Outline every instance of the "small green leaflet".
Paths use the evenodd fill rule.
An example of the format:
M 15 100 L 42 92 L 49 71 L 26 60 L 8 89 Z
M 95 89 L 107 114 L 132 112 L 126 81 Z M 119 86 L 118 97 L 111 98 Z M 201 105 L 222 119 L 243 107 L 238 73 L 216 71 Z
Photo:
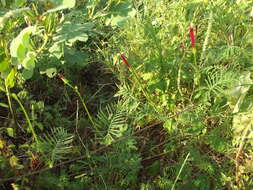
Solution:
M 35 32 L 36 28 L 35 26 L 31 26 L 22 30 L 18 36 L 12 40 L 10 47 L 10 52 L 12 57 L 17 57 L 19 59 L 24 59 L 24 54 L 25 56 L 26 49 L 30 48 L 29 42 L 30 38 L 30 34 Z
M 36 31 L 36 27 L 34 26 L 30 26 L 22 30 L 16 38 L 12 40 L 10 47 L 10 51 L 12 59 L 12 64 L 16 66 L 22 65 L 24 68 L 22 75 L 25 78 L 23 79 L 28 79 L 32 77 L 33 73 L 33 69 L 35 68 L 35 63 L 36 53 L 30 50 L 32 50 L 30 43 L 30 35 Z
M 10 88 L 14 87 L 15 83 L 15 71 L 13 68 L 8 75 L 5 81 L 5 85 L 9 88 Z

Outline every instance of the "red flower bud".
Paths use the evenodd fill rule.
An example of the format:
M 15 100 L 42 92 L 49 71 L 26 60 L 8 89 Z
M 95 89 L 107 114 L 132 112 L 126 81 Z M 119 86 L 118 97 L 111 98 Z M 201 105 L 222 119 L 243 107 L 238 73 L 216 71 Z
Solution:
M 120 55 L 120 57 L 124 63 L 125 63 L 128 68 L 130 68 L 130 65 L 127 60 L 123 55 Z
M 64 79 L 64 75 L 62 74 L 57 74 L 57 75 L 60 79 Z
M 195 37 L 194 30 L 192 26 L 192 24 L 189 29 L 189 33 L 191 41 L 192 47 L 193 48 L 195 48 Z

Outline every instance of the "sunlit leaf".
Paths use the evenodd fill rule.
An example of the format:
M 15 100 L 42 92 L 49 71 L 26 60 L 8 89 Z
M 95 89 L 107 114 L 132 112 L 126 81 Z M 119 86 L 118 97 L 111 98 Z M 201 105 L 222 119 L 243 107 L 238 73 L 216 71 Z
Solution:
M 76 2 L 76 0 L 62 0 L 62 4 L 68 6 L 69 8 L 73 8 L 75 6 Z
M 57 35 L 53 38 L 54 41 L 61 42 L 68 42 L 72 44 L 73 43 L 76 41 L 80 41 L 85 42 L 88 40 L 88 34 L 85 32 L 92 30 L 94 24 L 90 23 L 80 24 L 74 24 L 70 22 L 66 22 L 59 30 Z
M 8 135 L 12 137 L 14 137 L 14 132 L 13 128 L 6 128 L 7 132 Z
M 55 6 L 60 7 L 64 7 L 62 6 L 69 8 L 73 8 L 74 6 L 75 8 L 76 0 L 51 0 L 49 1 L 55 5 Z
M 49 48 L 49 52 L 52 53 L 50 54 L 56 57 L 58 59 L 59 59 L 63 56 L 63 52 L 62 43 L 55 43 Z
M 0 149 L 3 149 L 5 147 L 6 143 L 4 140 L 0 139 Z
M 9 62 L 7 58 L 4 58 L 4 59 L 0 61 L 0 72 L 1 72 L 7 69 L 9 65 Z
M 47 76 L 50 78 L 51 78 L 55 76 L 57 72 L 56 68 L 47 68 L 49 69 L 45 69 L 47 70 L 45 71 Z
M 15 73 L 16 73 L 14 69 L 12 69 L 10 73 L 8 75 L 5 81 L 6 86 L 9 88 L 10 88 L 14 87 L 15 83 Z
M 35 67 L 35 62 L 34 58 L 28 57 L 27 57 L 23 60 L 22 64 L 25 69 L 29 70 L 33 70 Z
M 30 34 L 34 32 L 36 28 L 34 26 L 30 26 L 22 30 L 16 38 L 12 40 L 10 47 L 10 52 L 12 57 L 16 57 L 20 59 L 25 59 L 26 49 L 29 48 L 30 40 Z
M 17 157 L 13 155 L 13 157 L 12 155 L 10 159 L 9 160 L 10 166 L 14 168 L 15 167 L 18 165 L 18 158 Z

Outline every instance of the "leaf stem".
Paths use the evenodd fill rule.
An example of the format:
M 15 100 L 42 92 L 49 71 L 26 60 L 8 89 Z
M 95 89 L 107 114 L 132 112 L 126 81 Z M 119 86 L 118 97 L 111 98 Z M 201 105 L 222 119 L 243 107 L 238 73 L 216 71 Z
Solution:
M 190 155 L 190 153 L 188 153 L 182 165 L 176 178 L 171 189 L 172 190 L 174 190 L 176 183 L 177 182 L 184 167 L 186 163 L 186 162 L 188 159 Z
M 97 128 L 94 122 L 88 109 L 84 101 L 84 100 L 81 95 L 76 85 L 75 87 L 70 84 L 69 81 L 62 76 L 61 78 L 60 76 L 61 79 L 64 83 L 65 84 L 69 87 L 76 93 L 80 100 L 86 112 L 91 123 L 96 130 L 97 130 Z
M 16 116 L 14 112 L 14 111 L 11 99 L 10 92 L 10 91 L 7 85 L 5 83 L 5 91 L 7 98 L 9 106 L 10 111 L 16 126 L 18 126 Z
M 23 105 L 19 99 L 16 94 L 12 93 L 11 95 L 13 98 L 14 99 L 17 101 L 21 108 L 24 114 L 28 124 L 30 130 L 33 136 L 33 139 L 34 137 L 36 143 L 38 143 L 38 139 L 32 124 L 28 115 L 28 114 L 25 109 Z

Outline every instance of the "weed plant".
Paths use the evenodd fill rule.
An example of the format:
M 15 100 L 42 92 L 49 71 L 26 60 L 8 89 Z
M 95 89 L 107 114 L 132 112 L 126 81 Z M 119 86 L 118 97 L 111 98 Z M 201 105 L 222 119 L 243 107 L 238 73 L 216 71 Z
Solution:
M 218 189 L 253 190 L 252 167 L 252 121 L 253 113 L 252 102 L 253 20 L 253 2 L 240 0 L 218 0 L 214 1 L 196 0 L 111 0 L 107 1 L 101 0 L 40 0 L 0 0 L 0 7 L 0 119 L 0 189 L 28 190 L 33 189 L 73 189 L 116 190 L 120 189 L 139 190 L 176 190 L 193 189 L 206 190 Z

